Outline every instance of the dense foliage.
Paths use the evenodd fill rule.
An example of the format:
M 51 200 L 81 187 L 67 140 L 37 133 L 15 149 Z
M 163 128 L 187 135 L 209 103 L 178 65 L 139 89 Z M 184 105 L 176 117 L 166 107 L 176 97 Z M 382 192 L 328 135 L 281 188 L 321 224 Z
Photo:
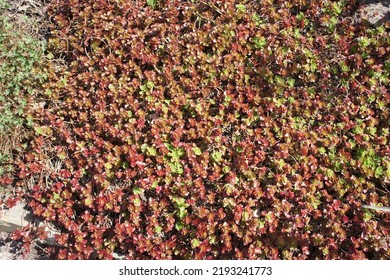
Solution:
M 284 1 L 273 0 L 253 1 L 179 1 L 71 0 L 52 2 L 48 11 L 52 24 L 48 48 L 51 56 L 63 59 L 67 65 L 50 74 L 44 95 L 51 100 L 46 109 L 35 111 L 36 133 L 23 162 L 18 162 L 19 178 L 34 178 L 36 183 L 29 194 L 29 204 L 35 215 L 55 223 L 63 232 L 57 239 L 61 246 L 53 254 L 58 259 L 109 259 L 114 251 L 133 259 L 389 259 L 389 214 L 362 209 L 360 204 L 389 205 L 389 70 L 390 32 L 383 26 L 374 28 L 351 19 L 357 1 L 302 0 Z M 47 174 L 47 159 L 61 163 L 57 169 Z

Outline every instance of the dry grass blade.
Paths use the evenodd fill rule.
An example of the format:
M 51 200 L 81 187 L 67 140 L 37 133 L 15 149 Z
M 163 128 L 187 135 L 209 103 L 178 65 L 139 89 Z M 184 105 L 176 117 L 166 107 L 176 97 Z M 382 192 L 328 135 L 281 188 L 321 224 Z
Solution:
M 375 206 L 363 204 L 362 207 L 362 208 L 375 210 L 377 211 L 390 212 L 390 207 L 387 207 Z

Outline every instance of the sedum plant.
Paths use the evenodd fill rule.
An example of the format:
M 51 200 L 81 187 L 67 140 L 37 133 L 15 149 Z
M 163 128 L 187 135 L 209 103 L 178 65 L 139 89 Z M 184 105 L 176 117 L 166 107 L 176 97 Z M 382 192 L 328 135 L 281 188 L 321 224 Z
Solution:
M 356 1 L 276 1 L 162 1 L 155 5 L 155 1 L 94 1 L 72 0 L 59 6 L 53 2 L 47 11 L 53 20 L 48 47 L 53 56 L 65 59 L 66 68 L 49 77 L 45 86 L 52 101 L 45 113 L 36 116 L 39 121 L 26 161 L 18 165 L 21 176 L 38 178 L 43 166 L 35 157 L 49 140 L 56 148 L 52 158 L 64 161 L 61 169 L 43 184 L 36 185 L 27 199 L 36 216 L 56 223 L 62 232 L 57 239 L 60 246 L 52 256 L 61 259 L 110 259 L 115 252 L 131 259 L 388 259 L 389 214 L 361 208 L 362 204 L 389 205 L 388 102 L 388 65 L 389 33 L 384 27 L 370 28 L 362 23 L 354 24 L 350 17 L 356 6 Z

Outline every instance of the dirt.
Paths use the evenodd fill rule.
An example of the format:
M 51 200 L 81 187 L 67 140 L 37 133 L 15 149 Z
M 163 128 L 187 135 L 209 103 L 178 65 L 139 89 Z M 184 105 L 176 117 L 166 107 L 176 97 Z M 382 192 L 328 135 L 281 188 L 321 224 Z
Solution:
M 5 0 L 9 5 L 8 9 L 3 11 L 3 15 L 9 18 L 12 23 L 20 29 L 26 32 L 36 38 L 42 39 L 46 39 L 48 35 L 48 26 L 46 18 L 46 6 L 48 1 L 44 0 Z
M 360 6 L 355 15 L 355 19 L 363 19 L 368 21 L 372 25 L 377 26 L 383 24 L 390 23 L 390 0 L 384 0 L 380 1 L 376 0 L 364 0 L 360 2 Z
M 20 242 L 14 241 L 12 238 L 12 234 L 10 233 L 4 232 L 0 232 L 0 260 L 12 260 L 25 259 L 25 257 L 22 249 L 22 243 Z M 0 192 L 0 214 L 1 216 L 1 211 L 7 209 L 5 202 L 9 196 L 13 194 L 5 189 L 1 189 Z
M 21 249 L 21 244 L 17 244 L 17 242 L 13 241 L 11 237 L 11 234 L 7 233 L 0 232 L 0 260 L 11 260 L 24 259 L 23 257 L 23 253 Z

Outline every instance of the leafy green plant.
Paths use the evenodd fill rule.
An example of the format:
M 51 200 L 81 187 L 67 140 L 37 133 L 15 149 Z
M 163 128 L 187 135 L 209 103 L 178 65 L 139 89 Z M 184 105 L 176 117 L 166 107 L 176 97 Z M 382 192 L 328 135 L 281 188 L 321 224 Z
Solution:
M 41 64 L 44 47 L 42 42 L 31 37 L 27 34 L 20 32 L 15 32 L 15 27 L 10 23 L 6 17 L 2 17 L 0 24 L 0 44 L 1 54 L 0 58 L 1 62 L 0 69 L 0 100 L 2 104 L 0 119 L 0 133 L 9 132 L 13 127 L 22 125 L 27 123 L 24 111 L 28 102 L 30 97 L 34 95 L 34 87 L 42 83 L 45 78 L 45 74 L 36 68 L 40 62 Z
M 4 176 L 0 183 L 8 185 L 11 182 L 8 176 L 13 169 L 13 161 L 16 160 L 15 153 L 22 150 L 22 142 L 25 136 L 32 125 L 32 120 L 27 111 L 38 91 L 46 77 L 43 69 L 39 69 L 43 64 L 43 54 L 45 47 L 44 43 L 23 30 L 18 24 L 11 21 L 4 12 L 9 6 L 8 2 L 0 1 L 0 178 Z
M 146 0 L 147 5 L 153 8 L 155 8 L 157 4 L 157 0 Z

